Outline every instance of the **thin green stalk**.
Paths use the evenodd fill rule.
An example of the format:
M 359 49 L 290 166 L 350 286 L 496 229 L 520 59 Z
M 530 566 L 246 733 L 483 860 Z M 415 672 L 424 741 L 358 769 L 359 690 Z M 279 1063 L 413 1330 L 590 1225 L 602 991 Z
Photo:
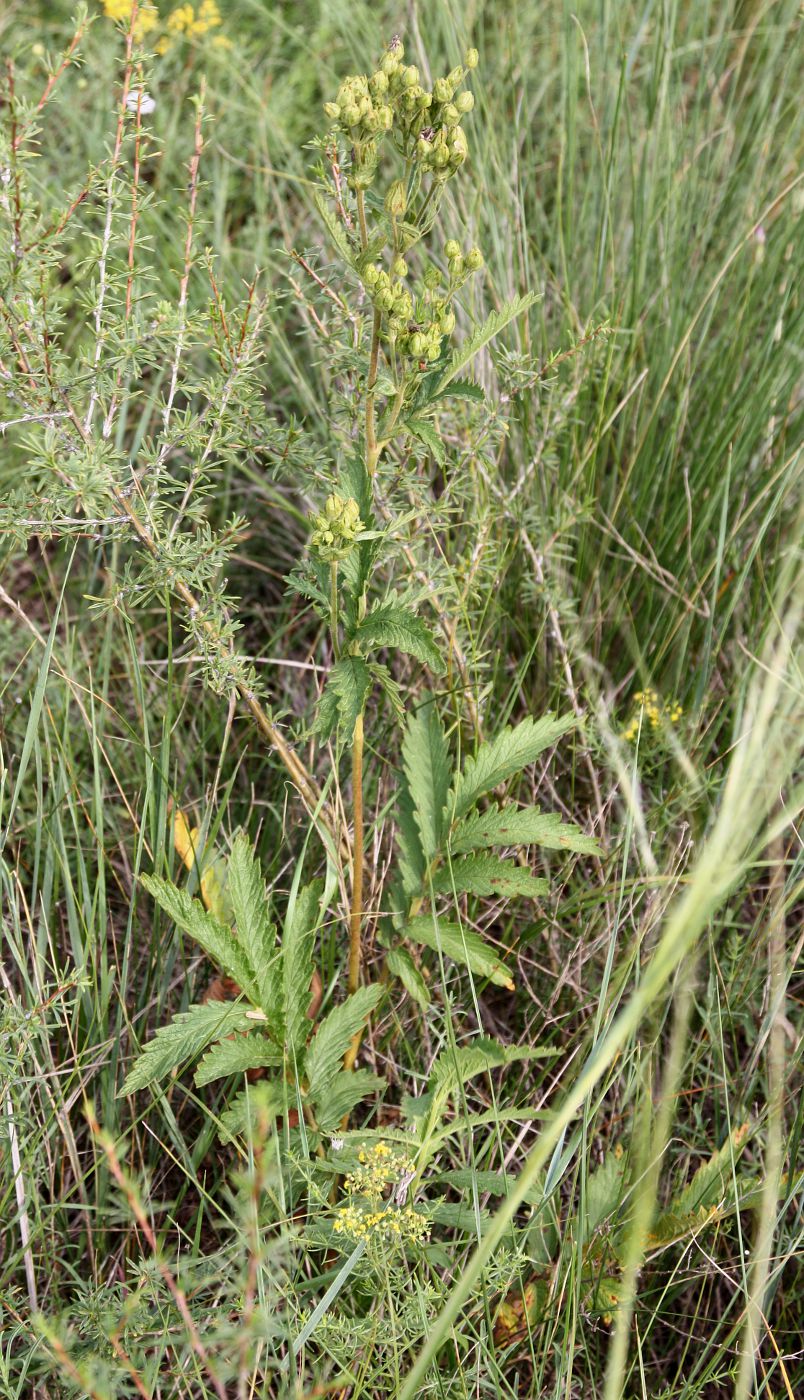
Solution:
M 339 619 L 338 596 L 338 561 L 333 559 L 330 563 L 330 626 L 334 655 L 339 656 Z

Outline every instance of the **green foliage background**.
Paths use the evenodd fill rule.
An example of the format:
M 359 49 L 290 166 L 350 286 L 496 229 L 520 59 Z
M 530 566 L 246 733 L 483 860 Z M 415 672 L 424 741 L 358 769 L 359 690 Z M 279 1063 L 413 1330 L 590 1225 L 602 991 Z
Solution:
M 195 809 L 218 845 L 247 829 L 269 884 L 285 898 L 307 835 L 285 771 L 245 718 L 205 684 L 198 648 L 156 577 L 144 602 L 114 596 L 135 548 L 102 527 L 54 539 L 15 506 L 46 463 L 23 425 L 0 436 L 2 964 L 0 1198 L 0 1392 L 9 1396 L 116 1395 L 160 1395 L 215 1395 L 186 1316 L 233 1394 L 308 1394 L 325 1383 L 365 1396 L 400 1395 L 429 1336 L 440 1350 L 419 1384 L 433 1394 L 685 1396 L 795 1394 L 801 1383 L 800 852 L 795 764 L 802 734 L 801 673 L 784 642 L 798 627 L 801 470 L 801 40 L 799 3 L 771 0 L 532 3 L 235 3 L 220 5 L 229 48 L 179 46 L 157 61 L 146 82 L 156 101 L 138 239 L 157 310 L 167 326 L 180 293 L 194 109 L 202 73 L 207 93 L 183 411 L 202 401 L 219 367 L 201 326 L 213 299 L 200 251 L 208 247 L 222 304 L 240 307 L 257 272 L 266 301 L 259 346 L 236 424 L 216 452 L 213 482 L 199 493 L 193 579 L 238 598 L 239 645 L 304 762 L 313 762 L 312 718 L 326 656 L 319 626 L 283 581 L 303 553 L 327 466 L 340 352 L 315 333 L 328 302 L 290 250 L 328 278 L 335 260 L 314 203 L 310 167 L 323 104 L 347 72 L 362 72 L 398 30 L 415 60 L 446 71 L 472 42 L 480 50 L 469 172 L 445 213 L 445 230 L 482 246 L 487 266 L 468 296 L 458 332 L 529 290 L 538 298 L 473 365 L 494 409 L 479 428 L 470 403 L 419 456 L 409 509 L 424 525 L 410 586 L 456 621 L 474 712 L 485 734 L 549 710 L 583 713 L 583 727 L 515 790 L 602 840 L 603 853 L 540 851 L 551 893 L 531 904 L 490 897 L 472 911 L 514 972 L 514 991 L 431 960 L 425 997 L 409 966 L 373 1030 L 364 1064 L 390 1087 L 362 1124 L 367 1137 L 398 1132 L 400 1111 L 424 1114 L 435 1152 L 420 1194 L 434 1224 L 432 1256 L 390 1259 L 380 1287 L 359 1259 L 295 1357 L 291 1347 L 337 1274 L 325 1233 L 333 1167 L 313 1165 L 301 1208 L 271 1156 L 219 1144 L 219 1122 L 242 1084 L 233 1078 L 195 1088 L 185 1075 L 157 1095 L 117 1096 L 138 1048 L 206 987 L 210 968 L 137 885 L 138 874 L 175 868 L 168 804 Z M 110 152 L 123 40 L 97 5 L 78 69 L 64 73 L 43 116 L 31 187 L 44 208 L 63 211 Z M 64 229 L 54 310 L 75 363 L 92 344 L 90 287 L 105 205 L 94 190 Z M 0 15 L 0 41 L 27 101 L 39 100 L 47 59 L 70 42 L 71 6 L 12 3 Z M 371 709 L 371 881 L 380 910 L 394 830 L 387 804 L 404 765 L 398 720 L 388 704 Z M 619 1009 L 641 1013 L 528 1184 L 519 1174 Z M 119 420 L 114 450 L 135 454 L 157 415 L 170 370 L 157 354 Z M 635 692 L 649 685 L 684 708 L 673 730 L 623 743 Z M 322 926 L 316 955 L 329 1008 L 346 953 L 340 914 Z M 661 1075 L 675 1053 L 681 1060 L 671 1129 L 655 1176 L 649 1147 L 662 1124 Z M 466 1267 L 520 1181 L 525 1194 L 482 1273 Z M 629 1281 L 629 1246 L 646 1192 L 655 1207 L 645 1268 Z M 764 1224 L 772 1230 L 759 1326 L 753 1257 Z M 307 859 L 338 905 L 337 876 L 313 832 Z M 444 1055 L 481 1037 L 480 1061 L 446 1075 Z M 191 479 L 200 447 L 191 437 L 174 462 L 178 481 Z M 756 1374 L 745 1369 L 746 1319 L 762 1333 Z M 463 1277 L 472 1283 L 456 1317 L 435 1325 Z M 411 703 L 425 693 L 419 668 L 396 674 Z M 187 1300 L 184 1314 L 156 1261 L 167 1261 Z M 0 419 L 16 416 L 0 364 Z M 621 1299 L 635 1298 L 633 1324 L 617 1332 Z M 734 767 L 735 745 L 750 732 L 750 764 Z M 237 516 L 236 540 L 217 554 L 216 537 Z M 662 940 L 670 930 L 685 955 L 677 970 Z M 664 954 L 665 978 L 649 1001 L 646 987 Z M 495 1060 L 487 1035 L 511 1052 Z

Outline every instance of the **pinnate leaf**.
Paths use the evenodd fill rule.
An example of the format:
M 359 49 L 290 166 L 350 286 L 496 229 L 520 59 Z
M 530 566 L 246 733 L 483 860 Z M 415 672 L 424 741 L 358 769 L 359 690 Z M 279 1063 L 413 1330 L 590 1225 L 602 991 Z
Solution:
M 275 927 L 269 916 L 269 900 L 259 863 L 245 835 L 241 834 L 235 840 L 228 864 L 228 889 L 236 924 L 236 936 L 254 972 L 258 994 L 258 1004 L 264 1011 L 275 1002 L 279 976 L 279 963 Z
M 281 1064 L 281 1051 L 261 1033 L 254 1031 L 247 1036 L 222 1041 L 212 1047 L 202 1058 L 195 1072 L 194 1081 L 197 1087 L 201 1087 L 217 1079 L 237 1073 L 243 1073 L 253 1069 L 273 1067 Z
M 476 754 L 467 758 L 462 771 L 455 783 L 450 804 L 450 814 L 453 820 L 462 817 L 482 795 L 523 770 L 576 723 L 573 716 L 558 717 L 548 714 L 537 720 L 528 717 L 513 728 L 506 728 L 493 739 L 481 744 Z
M 577 826 L 562 822 L 557 814 L 540 812 L 537 807 L 517 808 L 511 805 L 501 807 L 493 806 L 482 812 L 470 815 L 452 832 L 449 849 L 457 853 L 488 847 L 525 845 L 534 844 L 549 849 L 566 850 L 595 855 L 599 850 L 598 843 L 592 838 L 583 834 Z
M 222 970 L 237 983 L 252 1002 L 258 1006 L 260 994 L 255 973 L 247 954 L 230 931 L 205 909 L 199 900 L 191 898 L 185 891 L 158 877 L 143 874 L 141 882 L 160 906 L 183 932 L 193 939 Z
M 434 704 L 432 698 L 419 707 L 409 718 L 402 746 L 402 757 L 407 785 L 420 835 L 421 851 L 428 863 L 441 848 L 443 837 L 444 809 L 448 794 L 450 774 L 450 760 L 445 733 Z
M 362 649 L 392 647 L 411 655 L 424 664 L 436 675 L 440 674 L 446 669 L 429 627 L 409 609 L 399 604 L 388 604 L 374 609 L 357 628 L 356 637 Z
M 474 931 L 457 924 L 434 919 L 431 915 L 418 915 L 408 921 L 403 931 L 405 937 L 436 950 L 441 950 L 446 957 L 470 969 L 475 975 L 488 978 L 495 984 L 513 991 L 514 985 L 509 972 L 493 948 Z
M 214 1040 L 249 1026 L 245 1007 L 230 1003 L 211 1002 L 191 1007 L 188 1011 L 176 1015 L 170 1023 L 160 1028 L 138 1057 L 117 1097 L 130 1094 L 164 1078 L 178 1067 L 194 1059 Z
M 306 1064 L 309 1097 L 316 1104 L 322 1104 L 341 1068 L 342 1059 L 352 1040 L 383 995 L 383 986 L 375 985 L 360 988 L 343 1003 L 332 1010 L 319 1025 L 307 1051 Z
M 515 863 L 492 855 L 477 855 L 454 860 L 447 866 L 441 867 L 433 876 L 432 887 L 433 893 L 450 894 L 468 893 L 480 896 L 489 896 L 495 894 L 512 897 L 517 895 L 531 897 L 541 896 L 547 893 L 548 885 L 546 880 L 535 876 Z

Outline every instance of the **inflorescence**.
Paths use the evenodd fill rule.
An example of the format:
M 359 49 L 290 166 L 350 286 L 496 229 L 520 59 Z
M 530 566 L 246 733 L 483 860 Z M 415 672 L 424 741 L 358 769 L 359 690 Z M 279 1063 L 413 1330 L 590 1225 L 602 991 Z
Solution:
M 651 731 L 656 731 L 668 724 L 674 725 L 678 723 L 683 713 L 682 705 L 675 700 L 667 702 L 662 701 L 654 689 L 636 691 L 632 698 L 632 714 L 622 736 L 626 740 L 632 742 L 636 740 L 641 730 L 647 725 Z
M 429 1239 L 430 1227 L 427 1217 L 408 1204 L 408 1190 L 416 1171 L 415 1163 L 402 1153 L 392 1149 L 383 1141 L 369 1148 L 362 1148 L 358 1155 L 358 1165 L 345 1177 L 344 1188 L 351 1201 L 337 1211 L 333 1227 L 335 1233 L 359 1241 L 385 1245 L 401 1244 L 423 1245 Z

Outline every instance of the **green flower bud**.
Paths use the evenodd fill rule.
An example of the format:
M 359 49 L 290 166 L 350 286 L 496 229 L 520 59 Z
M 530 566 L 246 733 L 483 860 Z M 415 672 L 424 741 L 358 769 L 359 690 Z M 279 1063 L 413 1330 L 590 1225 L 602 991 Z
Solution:
M 442 169 L 449 164 L 449 150 L 444 146 L 438 146 L 433 153 L 433 162 L 436 169 Z
M 456 321 L 455 315 L 451 311 L 443 314 L 439 321 L 439 328 L 443 335 L 450 335 L 453 331 L 455 327 Z
M 381 69 L 374 73 L 369 81 L 370 88 L 375 95 L 381 95 L 388 91 L 389 84 L 387 74 Z
M 421 333 L 415 332 L 410 338 L 408 347 L 410 355 L 416 358 L 420 358 L 425 352 L 425 338 Z
M 426 358 L 432 362 L 439 358 L 440 350 L 440 340 L 432 340 L 427 349 Z
M 466 68 L 472 70 L 477 67 L 479 60 L 478 50 L 475 48 L 470 48 L 466 53 L 464 61 Z
M 416 151 L 417 156 L 421 159 L 427 159 L 431 156 L 433 148 L 430 142 L 425 137 L 420 137 L 417 142 Z
M 354 102 L 350 102 L 345 108 L 343 112 L 343 119 L 344 125 L 350 128 L 354 128 L 359 124 L 361 115 L 359 107 Z
M 431 290 L 435 290 L 440 285 L 442 278 L 441 270 L 431 264 L 424 272 L 424 283 L 427 288 Z
M 464 259 L 459 253 L 458 256 L 450 258 L 448 264 L 450 275 L 453 279 L 460 277 L 464 271 Z
M 467 252 L 465 262 L 469 271 L 473 272 L 482 268 L 484 264 L 484 259 L 481 251 L 478 247 L 474 246 Z
M 331 120 L 336 121 L 340 120 L 341 112 L 339 105 L 334 102 L 328 102 L 324 104 L 324 112 Z
M 412 88 L 418 84 L 419 80 L 419 71 L 413 64 L 405 69 L 402 77 L 403 83 L 406 88 Z
M 436 81 L 433 87 L 433 97 L 435 101 L 441 104 L 450 102 L 452 98 L 454 89 L 447 79 L 441 78 Z
M 422 89 L 417 105 L 423 110 L 427 110 L 431 107 L 433 100 L 433 94 Z
M 466 114 L 473 110 L 475 100 L 473 94 L 468 91 L 464 91 L 457 96 L 455 100 L 455 105 L 459 113 Z
M 464 80 L 464 69 L 460 66 L 453 69 L 448 75 L 446 81 L 451 85 L 453 92 Z
M 380 270 L 376 264 L 371 263 L 366 268 L 363 274 L 363 282 L 368 288 L 372 288 L 376 286 L 380 275 Z
M 328 497 L 323 511 L 314 517 L 311 538 L 311 546 L 325 562 L 334 562 L 347 556 L 354 546 L 357 536 L 364 528 L 360 516 L 358 502 L 351 498 L 345 499 L 334 493 Z
M 389 52 L 381 59 L 380 69 L 386 77 L 391 77 L 398 71 L 400 64 L 399 60 L 393 53 Z
M 442 119 L 445 126 L 449 128 L 453 128 L 458 126 L 460 121 L 460 115 L 456 106 L 452 102 L 445 105 L 442 114 Z
M 407 194 L 405 184 L 402 180 L 397 180 L 392 183 L 385 197 L 384 206 L 387 213 L 393 218 L 402 218 L 406 212 L 407 204 Z
M 447 259 L 450 260 L 457 258 L 461 255 L 461 249 L 459 243 L 454 239 L 449 239 L 444 246 L 444 253 Z
M 398 278 L 405 278 L 408 274 L 408 266 L 403 257 L 398 257 L 394 262 L 391 270 L 394 276 Z
M 450 139 L 450 161 L 455 169 L 466 161 L 468 154 L 468 145 L 465 134 L 462 128 L 458 127 L 451 132 Z

